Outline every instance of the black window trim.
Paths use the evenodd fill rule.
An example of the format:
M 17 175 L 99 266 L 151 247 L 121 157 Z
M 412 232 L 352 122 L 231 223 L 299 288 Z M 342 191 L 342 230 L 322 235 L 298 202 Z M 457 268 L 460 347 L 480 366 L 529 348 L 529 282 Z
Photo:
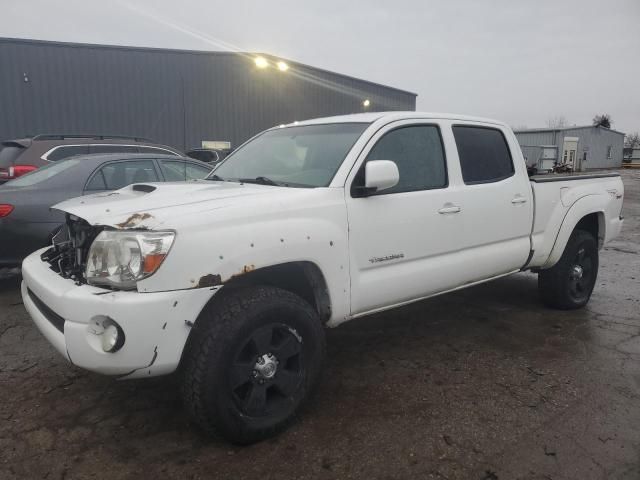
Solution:
M 475 185 L 500 182 L 505 180 L 514 176 L 516 172 L 510 145 L 502 129 L 498 127 L 494 127 L 485 125 L 479 125 L 470 123 L 468 124 L 451 124 L 451 130 L 456 147 L 460 169 L 461 177 L 462 180 L 465 185 Z M 486 180 L 482 180 L 467 182 L 464 179 L 464 174 L 460 158 L 460 154 L 455 136 L 455 127 L 464 127 L 498 131 L 501 135 L 505 143 L 511 164 L 512 170 L 511 174 Z
M 101 173 L 102 169 L 106 166 L 117 163 L 130 162 L 150 160 L 153 165 L 154 170 L 158 179 L 157 181 L 162 182 L 161 177 L 163 180 L 165 175 L 159 174 L 159 166 L 153 157 L 144 157 L 142 158 L 119 159 L 106 162 L 99 165 L 92 171 L 87 180 L 83 188 L 83 192 L 92 192 L 109 191 L 113 191 L 113 189 L 108 188 L 104 174 L 103 175 L 104 184 L 107 190 L 88 190 L 87 187 L 97 173 Z
M 366 152 L 365 157 L 354 176 L 349 188 L 351 198 L 364 198 L 372 196 L 407 194 L 426 191 L 445 189 L 450 186 L 449 180 L 448 159 L 444 143 L 440 124 L 429 121 L 424 122 L 411 123 L 395 126 L 384 132 L 381 135 L 367 151 L 368 143 L 364 146 L 359 156 Z M 364 168 L 368 160 L 366 158 L 380 140 L 390 133 L 397 130 L 417 126 L 427 126 L 436 127 L 438 134 L 443 155 L 445 179 L 445 184 L 442 186 L 426 188 L 402 192 L 388 192 L 384 190 L 370 194 L 359 194 L 356 190 L 359 186 L 355 184 L 357 177 Z M 389 124 L 382 127 L 372 135 L 375 136 Z

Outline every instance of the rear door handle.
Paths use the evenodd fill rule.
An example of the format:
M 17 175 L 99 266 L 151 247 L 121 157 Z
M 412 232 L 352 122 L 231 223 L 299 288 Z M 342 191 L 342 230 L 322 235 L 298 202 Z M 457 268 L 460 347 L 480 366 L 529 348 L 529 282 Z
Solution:
M 454 205 L 450 203 L 446 203 L 442 208 L 438 210 L 439 215 L 440 214 L 444 214 L 459 213 L 462 209 L 458 206 Z
M 524 197 L 520 195 L 518 195 L 512 199 L 511 202 L 513 204 L 520 204 L 528 202 L 526 201 L 528 200 Z

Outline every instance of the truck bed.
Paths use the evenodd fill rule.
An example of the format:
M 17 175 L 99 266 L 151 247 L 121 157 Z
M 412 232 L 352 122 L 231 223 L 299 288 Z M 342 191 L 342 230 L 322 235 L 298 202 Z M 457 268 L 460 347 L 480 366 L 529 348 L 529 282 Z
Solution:
M 624 188 L 619 174 L 615 172 L 602 171 L 577 173 L 536 175 L 530 178 L 534 201 L 534 219 L 531 240 L 532 257 L 529 266 L 547 268 L 557 261 L 574 226 L 581 218 L 590 213 L 596 216 L 594 223 L 598 231 L 598 242 L 600 247 L 618 234 L 621 224 L 620 214 Z

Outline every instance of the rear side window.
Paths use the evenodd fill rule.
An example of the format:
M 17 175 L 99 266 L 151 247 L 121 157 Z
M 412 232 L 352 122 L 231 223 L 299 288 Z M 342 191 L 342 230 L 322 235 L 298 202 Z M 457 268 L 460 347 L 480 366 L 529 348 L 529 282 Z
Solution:
M 204 178 L 211 172 L 211 168 L 208 168 L 194 163 L 186 162 L 186 180 L 195 180 Z
M 112 144 L 110 145 L 90 145 L 89 149 L 89 153 L 96 154 L 121 153 L 137 153 L 137 147 L 133 146 L 119 145 Z
M 49 161 L 57 161 L 61 160 L 77 155 L 84 155 L 89 153 L 89 149 L 88 145 L 74 145 L 70 146 L 62 146 L 56 147 L 52 150 L 46 155 L 45 159 Z
M 186 177 L 186 162 L 182 161 L 174 161 L 160 160 L 161 169 L 164 176 L 165 180 L 169 182 L 174 181 L 184 181 Z
M 99 170 L 90 180 L 86 185 L 85 190 L 94 191 L 99 191 L 107 189 L 106 182 L 102 170 Z
M 7 184 L 13 187 L 26 187 L 40 184 L 60 174 L 65 171 L 74 168 L 81 160 L 79 159 L 69 159 L 69 160 L 56 163 L 47 164 L 47 165 L 16 179 Z
M 445 158 L 440 133 L 438 127 L 431 125 L 418 125 L 398 128 L 387 133 L 380 139 L 369 153 L 366 160 L 390 160 L 395 162 L 399 171 L 399 183 L 393 187 L 379 193 L 385 194 L 442 188 L 448 185 Z
M 463 177 L 465 184 L 486 183 L 499 181 L 514 175 L 514 166 L 506 140 L 502 132 L 498 129 L 470 126 L 454 126 L 453 131 L 458 151 Z
M 211 172 L 211 168 L 204 167 L 200 165 L 189 162 L 159 159 L 161 168 L 166 181 L 183 181 L 188 180 L 203 179 Z
M 97 172 L 87 185 L 86 190 L 114 190 L 122 188 L 133 183 L 154 182 L 160 181 L 159 180 L 152 160 L 138 160 L 113 163 L 104 166 Z

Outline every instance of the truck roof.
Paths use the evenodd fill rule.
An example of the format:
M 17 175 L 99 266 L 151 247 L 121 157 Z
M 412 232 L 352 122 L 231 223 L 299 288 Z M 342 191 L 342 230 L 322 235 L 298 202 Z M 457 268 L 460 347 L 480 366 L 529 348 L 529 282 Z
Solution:
M 486 118 L 449 113 L 422 112 L 412 111 L 389 111 L 387 112 L 377 112 L 361 113 L 311 119 L 296 122 L 285 125 L 287 127 L 291 126 L 321 124 L 330 123 L 353 123 L 357 122 L 368 123 L 372 123 L 378 120 L 383 119 L 387 121 L 391 121 L 420 118 L 421 119 L 436 119 L 459 120 L 480 122 L 506 126 L 505 122 Z

